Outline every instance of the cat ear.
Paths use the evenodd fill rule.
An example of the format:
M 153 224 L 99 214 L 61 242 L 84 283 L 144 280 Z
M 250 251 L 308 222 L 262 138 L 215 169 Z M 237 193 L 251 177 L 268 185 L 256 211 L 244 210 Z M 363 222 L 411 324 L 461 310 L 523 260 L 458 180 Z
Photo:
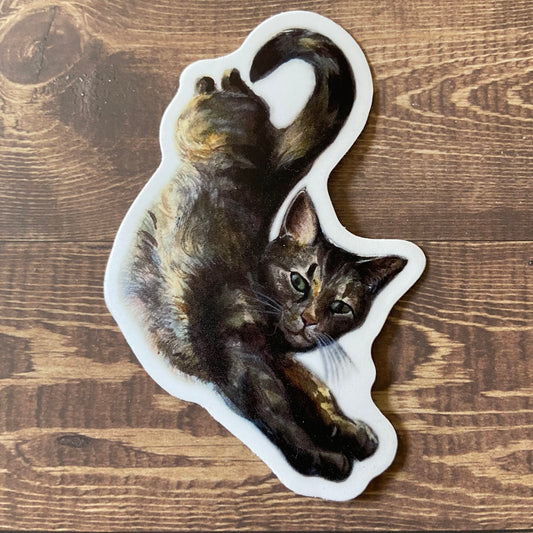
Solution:
M 407 263 L 406 259 L 396 256 L 385 256 L 362 261 L 358 264 L 359 269 L 362 274 L 363 282 L 369 287 L 371 294 L 376 294 L 400 272 L 404 268 Z
M 312 244 L 317 238 L 320 228 L 317 216 L 309 195 L 304 189 L 295 198 L 289 208 L 285 216 L 282 227 L 281 236 L 286 235 L 294 239 L 298 244 L 303 246 Z

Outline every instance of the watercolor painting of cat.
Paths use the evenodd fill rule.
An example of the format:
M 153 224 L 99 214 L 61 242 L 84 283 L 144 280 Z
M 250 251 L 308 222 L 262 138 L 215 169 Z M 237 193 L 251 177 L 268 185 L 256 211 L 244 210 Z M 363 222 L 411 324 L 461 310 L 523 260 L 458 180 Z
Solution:
M 247 47 L 249 61 L 212 70 L 214 75 L 198 75 L 189 70 L 189 92 L 166 115 L 170 128 L 162 126 L 162 148 L 175 154 L 170 170 L 128 214 L 117 238 L 106 276 L 106 300 L 122 330 L 148 372 L 171 394 L 200 403 L 266 461 L 285 484 L 298 492 L 341 500 L 355 495 L 392 460 L 397 441 L 385 418 L 367 415 L 375 410 L 369 394 L 371 383 L 365 382 L 360 418 L 346 411 L 340 383 L 357 370 L 353 355 L 342 343 L 352 335 L 367 335 L 359 349 L 366 353 L 381 324 L 365 327 L 381 306 L 386 310 L 416 280 L 423 268 L 423 256 L 413 244 L 393 242 L 377 247 L 345 247 L 332 231 L 311 179 L 330 148 L 338 146 L 349 123 L 364 123 L 366 116 L 353 118 L 367 95 L 353 60 L 354 52 L 339 43 L 337 26 L 313 13 L 297 19 L 294 13 L 275 17 L 258 28 Z M 271 121 L 271 106 L 253 88 L 290 61 L 302 61 L 313 70 L 314 86 L 306 103 L 289 125 L 277 128 Z M 323 369 L 317 372 L 304 359 L 311 358 Z M 310 489 L 302 489 L 304 480 L 310 480 Z M 366 475 L 356 473 L 366 464 Z M 330 487 L 340 487 L 331 496 Z M 127 231 L 127 240 L 118 236 Z

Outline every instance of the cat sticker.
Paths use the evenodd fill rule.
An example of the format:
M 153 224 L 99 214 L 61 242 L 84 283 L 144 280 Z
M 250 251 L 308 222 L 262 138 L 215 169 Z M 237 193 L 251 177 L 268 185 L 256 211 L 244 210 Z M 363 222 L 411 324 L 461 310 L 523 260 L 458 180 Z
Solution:
M 371 74 L 365 56 L 350 35 L 330 20 L 309 12 L 288 12 L 269 19 L 256 28 L 237 51 L 225 57 L 194 63 L 183 71 L 178 92 L 166 110 L 160 128 L 162 163 L 134 202 L 118 230 L 106 272 L 104 287 L 107 305 L 141 364 L 159 385 L 175 397 L 198 403 L 254 451 L 288 488 L 299 494 L 338 500 L 354 498 L 394 460 L 397 444 L 395 430 L 372 402 L 371 389 L 375 376 L 370 347 L 393 305 L 419 277 L 425 265 L 424 254 L 412 243 L 394 240 L 374 240 L 355 236 L 340 225 L 327 192 L 327 177 L 358 136 L 367 120 L 372 98 Z

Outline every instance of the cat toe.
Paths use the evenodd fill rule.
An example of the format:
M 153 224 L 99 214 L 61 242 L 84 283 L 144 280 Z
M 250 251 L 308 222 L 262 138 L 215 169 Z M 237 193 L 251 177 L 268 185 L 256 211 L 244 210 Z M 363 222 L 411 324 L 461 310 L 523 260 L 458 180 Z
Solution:
M 331 451 L 317 447 L 315 448 L 308 448 L 296 447 L 289 449 L 285 449 L 284 453 L 287 459 L 296 471 L 305 476 L 320 477 L 332 481 L 343 481 L 350 475 L 353 465 L 353 458 L 345 453 Z
M 351 473 L 353 466 L 353 460 L 343 453 L 323 452 L 320 456 L 321 459 L 320 464 L 320 476 L 331 481 L 335 481 L 337 482 L 345 480 Z
M 301 474 L 308 476 L 321 477 L 328 480 L 338 482 L 345 480 L 350 475 L 353 465 L 353 459 L 342 453 L 331 452 L 322 450 L 323 451 L 317 451 L 307 454 L 301 453 L 293 465 Z
M 326 447 L 339 453 L 343 453 L 352 459 L 361 460 L 365 459 L 374 454 L 378 446 L 378 438 L 372 429 L 366 423 L 359 421 L 352 421 L 347 419 L 336 424 L 331 430 L 329 441 L 323 444 Z
M 195 89 L 197 94 L 209 94 L 215 91 L 215 82 L 211 77 L 205 76 L 197 80 Z
M 378 446 L 378 438 L 372 429 L 367 425 L 361 422 L 356 425 L 357 429 L 356 434 L 352 441 L 350 448 L 350 452 L 352 457 L 358 460 L 362 460 L 367 458 L 374 454 Z
M 238 69 L 234 68 L 225 72 L 223 76 L 221 81 L 221 85 L 222 89 L 228 91 L 232 92 L 245 94 L 249 94 L 250 90 L 249 89 L 242 79 Z

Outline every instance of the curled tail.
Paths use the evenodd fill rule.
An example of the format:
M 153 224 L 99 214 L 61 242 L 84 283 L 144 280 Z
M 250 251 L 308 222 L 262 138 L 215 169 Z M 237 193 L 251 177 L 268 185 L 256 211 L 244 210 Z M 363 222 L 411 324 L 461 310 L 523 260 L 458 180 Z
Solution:
M 299 59 L 307 62 L 314 67 L 316 83 L 314 90 L 305 107 L 291 125 L 279 131 L 279 140 L 274 163 L 278 171 L 301 174 L 307 171 L 319 154 L 333 142 L 353 107 L 355 96 L 355 81 L 351 66 L 341 50 L 328 38 L 312 31 L 300 29 L 290 29 L 278 34 L 264 45 L 254 58 L 250 73 L 250 80 L 254 82 L 264 78 L 284 63 L 293 59 Z

